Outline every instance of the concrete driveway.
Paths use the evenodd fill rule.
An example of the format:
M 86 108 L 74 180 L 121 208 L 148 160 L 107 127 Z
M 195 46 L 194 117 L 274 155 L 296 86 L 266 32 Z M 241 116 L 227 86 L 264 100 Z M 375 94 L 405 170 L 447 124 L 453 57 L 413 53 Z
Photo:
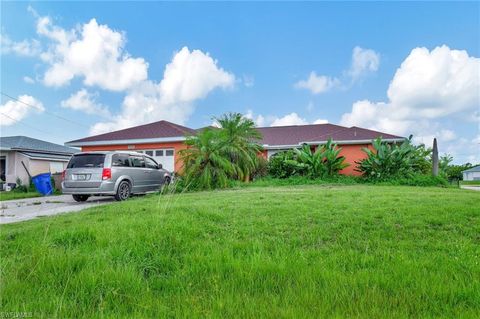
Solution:
M 462 185 L 461 188 L 463 189 L 467 189 L 471 190 L 480 191 L 480 186 L 472 186 Z
M 87 208 L 106 204 L 114 201 L 114 197 L 91 197 L 85 202 L 79 203 L 74 201 L 71 195 L 60 195 L 58 196 L 53 196 L 32 198 L 4 201 L 0 202 L 0 224 L 13 223 L 33 219 L 39 217 L 49 216 L 69 212 L 76 212 Z

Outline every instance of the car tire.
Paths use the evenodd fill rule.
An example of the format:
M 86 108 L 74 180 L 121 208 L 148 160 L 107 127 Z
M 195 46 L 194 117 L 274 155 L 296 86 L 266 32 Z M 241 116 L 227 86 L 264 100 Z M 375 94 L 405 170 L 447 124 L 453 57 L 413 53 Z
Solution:
M 131 187 L 129 182 L 125 180 L 123 181 L 121 181 L 117 189 L 117 191 L 115 195 L 115 199 L 118 201 L 123 201 L 129 198 L 131 194 Z
M 90 196 L 88 195 L 72 195 L 73 199 L 77 202 L 83 202 L 87 201 Z
M 171 178 L 168 176 L 167 175 L 164 179 L 164 185 L 169 185 L 171 182 Z

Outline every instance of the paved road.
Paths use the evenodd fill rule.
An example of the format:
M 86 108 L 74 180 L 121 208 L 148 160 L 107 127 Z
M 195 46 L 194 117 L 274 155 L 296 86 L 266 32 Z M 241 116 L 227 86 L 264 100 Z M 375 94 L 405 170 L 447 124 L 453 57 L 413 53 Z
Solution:
M 0 224 L 13 223 L 33 219 L 39 217 L 54 215 L 62 213 L 79 211 L 91 207 L 106 204 L 114 201 L 113 197 L 90 197 L 87 202 L 78 203 L 74 201 L 71 195 L 61 195 L 57 196 L 52 196 L 4 201 L 0 202 Z
M 462 185 L 461 187 L 462 189 L 466 189 L 480 191 L 480 186 L 468 186 Z

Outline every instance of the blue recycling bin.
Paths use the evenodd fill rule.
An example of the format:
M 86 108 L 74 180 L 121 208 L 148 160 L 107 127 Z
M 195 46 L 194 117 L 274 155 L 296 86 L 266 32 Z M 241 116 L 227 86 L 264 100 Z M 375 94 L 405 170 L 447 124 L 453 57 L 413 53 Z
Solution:
M 51 181 L 51 174 L 49 173 L 43 173 L 45 174 L 40 174 L 33 177 L 32 176 L 32 181 L 37 191 L 44 196 L 53 194 L 53 187 Z

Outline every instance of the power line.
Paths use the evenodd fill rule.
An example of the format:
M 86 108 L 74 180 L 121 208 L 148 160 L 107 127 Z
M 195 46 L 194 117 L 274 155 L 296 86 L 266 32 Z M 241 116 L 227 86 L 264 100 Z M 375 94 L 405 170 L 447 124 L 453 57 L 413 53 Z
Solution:
M 46 110 L 43 111 L 47 114 L 71 123 L 84 127 L 89 128 L 89 126 L 66 118 L 51 112 L 50 112 Z M 3 92 L 0 92 L 0 94 L 11 99 L 30 107 L 35 109 L 38 110 L 38 108 L 32 105 L 18 99 L 7 94 Z
M 20 120 L 14 118 L 2 112 L 0 112 L 0 114 L 18 123 L 23 124 L 23 125 L 38 131 L 49 135 L 56 136 L 55 134 L 45 131 L 42 130 L 28 124 Z

